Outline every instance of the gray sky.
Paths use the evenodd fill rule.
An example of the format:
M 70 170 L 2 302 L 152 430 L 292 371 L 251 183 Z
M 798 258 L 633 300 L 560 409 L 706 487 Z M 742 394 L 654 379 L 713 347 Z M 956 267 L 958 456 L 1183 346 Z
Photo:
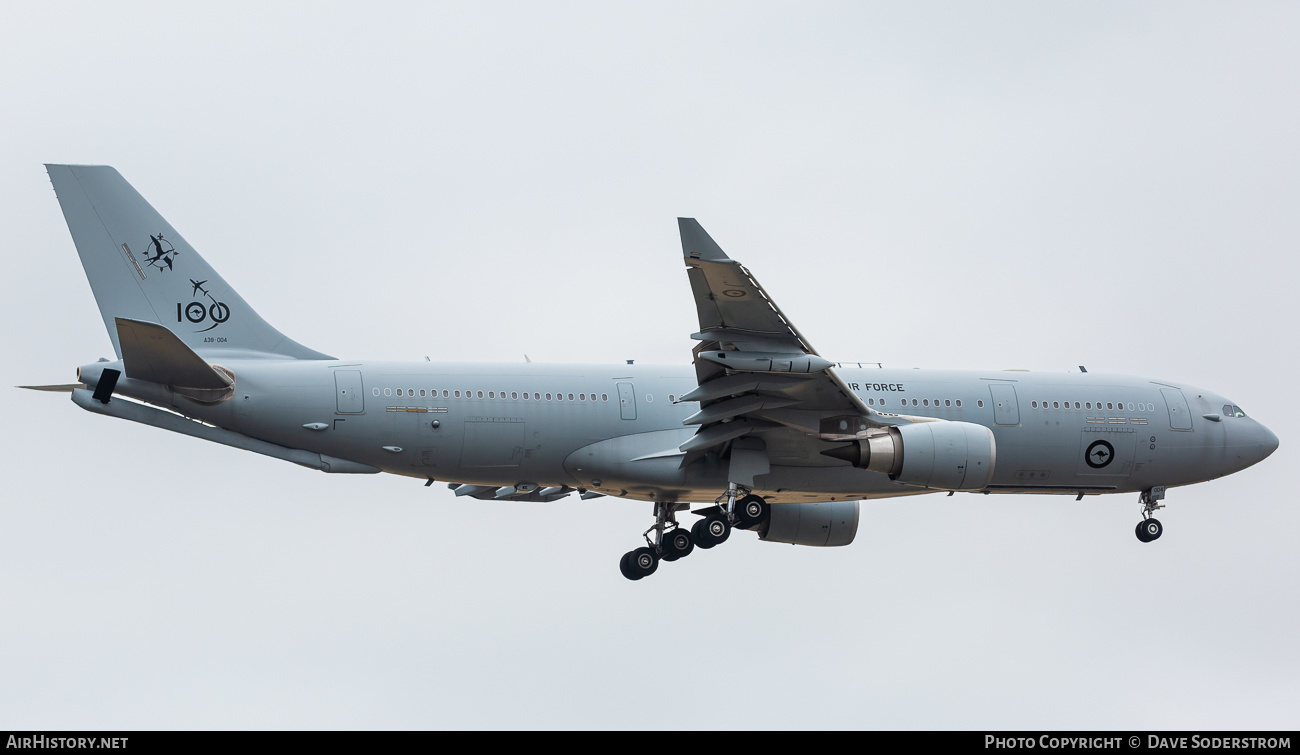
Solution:
M 745 262 L 823 355 L 899 366 L 1124 372 L 1192 383 L 1229 395 L 1278 434 L 1282 448 L 1256 469 L 1170 493 L 1158 544 L 1135 541 L 1136 495 L 1089 498 L 955 495 L 866 503 L 855 544 L 826 551 L 761 543 L 746 533 L 631 585 L 615 566 L 649 523 L 650 504 L 603 499 L 539 505 L 466 501 L 406 478 L 334 476 L 79 411 L 63 396 L 10 390 L 0 525 L 0 728 L 345 727 L 557 727 L 1292 728 L 1300 724 L 1300 651 L 1297 646 L 1300 511 L 1285 470 L 1297 467 L 1295 256 L 1300 242 L 1300 7 L 1293 3 L 394 3 L 390 4 L 8 4 L 0 28 L 0 210 L 8 246 L 0 289 L 4 385 L 71 381 L 75 367 L 112 352 L 42 162 L 113 164 L 270 322 L 304 345 L 347 358 L 687 363 L 695 321 L 673 218 L 695 215 L 727 252 Z

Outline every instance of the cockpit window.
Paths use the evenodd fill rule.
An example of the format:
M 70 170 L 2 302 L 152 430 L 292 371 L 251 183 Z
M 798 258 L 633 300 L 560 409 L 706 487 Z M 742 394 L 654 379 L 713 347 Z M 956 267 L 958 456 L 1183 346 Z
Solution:
M 1244 417 L 1246 416 L 1244 412 L 1239 406 L 1233 405 L 1223 405 L 1223 415 L 1227 417 Z

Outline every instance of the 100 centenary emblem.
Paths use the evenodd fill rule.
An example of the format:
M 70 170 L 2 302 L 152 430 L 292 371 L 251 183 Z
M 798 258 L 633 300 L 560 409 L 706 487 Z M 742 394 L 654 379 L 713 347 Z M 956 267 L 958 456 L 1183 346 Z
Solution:
M 224 302 L 220 302 L 203 287 L 207 280 L 197 281 L 190 279 L 193 289 L 193 295 L 197 296 L 201 294 L 207 298 L 207 303 L 197 300 L 192 301 L 184 305 L 177 301 L 177 322 L 182 322 L 182 315 L 186 321 L 196 325 L 211 320 L 212 324 L 195 332 L 206 332 L 227 321 L 230 316 L 230 309 Z

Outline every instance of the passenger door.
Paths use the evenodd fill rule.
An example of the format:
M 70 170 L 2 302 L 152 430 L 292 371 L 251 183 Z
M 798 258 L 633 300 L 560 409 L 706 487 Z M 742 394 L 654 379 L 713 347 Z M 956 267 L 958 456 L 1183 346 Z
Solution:
M 362 372 L 355 370 L 335 370 L 334 376 L 336 388 L 337 414 L 357 414 L 364 413 L 364 398 L 362 378 Z
M 1192 420 L 1189 407 L 1181 390 L 1173 388 L 1160 388 L 1168 410 L 1170 426 L 1173 430 L 1187 431 L 1192 430 Z
M 993 403 L 995 424 L 1005 426 L 1016 426 L 1020 424 L 1017 395 L 1014 386 L 1008 383 L 991 383 L 989 387 Z

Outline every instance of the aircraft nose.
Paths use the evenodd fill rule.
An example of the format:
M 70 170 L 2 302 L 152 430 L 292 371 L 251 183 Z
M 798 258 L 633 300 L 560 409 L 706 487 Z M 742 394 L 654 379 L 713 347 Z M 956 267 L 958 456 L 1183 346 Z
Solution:
M 1248 466 L 1258 463 L 1272 454 L 1279 446 L 1279 439 L 1273 432 L 1257 421 L 1252 421 L 1253 426 L 1247 440 L 1247 456 L 1245 460 Z
M 1260 459 L 1266 458 L 1274 452 L 1279 446 L 1279 439 L 1273 432 L 1261 424 L 1258 425 L 1261 436 L 1260 447 L 1262 454 Z

